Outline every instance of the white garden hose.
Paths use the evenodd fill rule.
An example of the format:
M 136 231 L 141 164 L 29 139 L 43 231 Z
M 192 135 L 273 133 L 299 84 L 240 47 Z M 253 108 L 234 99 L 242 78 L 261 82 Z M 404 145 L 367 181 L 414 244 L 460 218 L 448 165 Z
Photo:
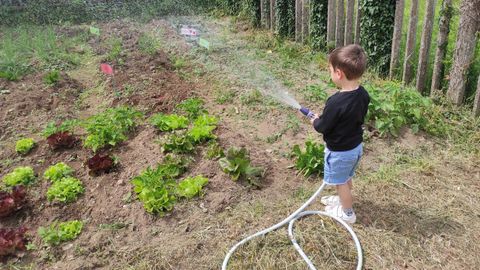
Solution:
M 230 249 L 225 258 L 222 265 L 222 270 L 227 270 L 228 263 L 231 257 L 238 247 L 251 240 L 256 237 L 264 235 L 277 229 L 289 223 L 288 231 L 289 237 L 292 243 L 297 251 L 308 265 L 310 270 L 316 270 L 314 265 L 301 248 L 297 242 L 293 233 L 293 226 L 295 221 L 305 216 L 310 215 L 322 215 L 330 217 L 334 219 L 340 223 L 344 227 L 345 227 L 352 237 L 356 247 L 357 253 L 357 270 L 361 270 L 363 263 L 363 254 L 359 240 L 355 233 L 352 229 L 346 222 L 341 219 L 337 217 L 332 216 L 324 212 L 320 211 L 302 211 L 310 205 L 326 186 L 324 181 L 317 191 L 310 197 L 308 201 L 288 217 L 282 221 L 268 228 L 251 235 L 239 242 Z

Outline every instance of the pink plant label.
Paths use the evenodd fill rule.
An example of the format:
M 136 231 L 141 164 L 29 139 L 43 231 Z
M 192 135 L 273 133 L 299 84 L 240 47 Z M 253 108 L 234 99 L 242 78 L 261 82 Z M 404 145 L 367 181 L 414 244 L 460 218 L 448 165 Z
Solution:
M 102 63 L 100 66 L 102 72 L 107 75 L 113 75 L 113 67 L 108 64 Z
M 197 32 L 196 29 L 192 28 L 185 27 L 181 28 L 181 34 L 187 36 L 197 36 Z

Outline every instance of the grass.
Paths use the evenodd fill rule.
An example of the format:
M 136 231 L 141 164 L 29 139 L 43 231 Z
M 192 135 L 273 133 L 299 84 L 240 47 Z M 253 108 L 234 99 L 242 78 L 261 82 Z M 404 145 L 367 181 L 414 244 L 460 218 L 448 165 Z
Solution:
M 84 44 L 85 38 L 82 34 L 74 37 L 66 37 L 56 32 L 53 28 L 46 26 L 21 26 L 2 29 L 3 36 L 0 42 L 0 77 L 4 77 L 9 80 L 18 80 L 29 72 L 36 70 L 40 71 L 56 69 L 61 70 L 69 69 L 76 66 L 80 63 L 81 55 L 77 53 L 70 51 L 71 48 Z
M 121 65 L 125 62 L 124 61 L 122 57 L 123 51 L 123 39 L 120 37 L 112 37 L 106 40 L 106 45 L 109 51 L 108 52 L 106 58 L 107 61 L 114 62 L 120 65 Z
M 138 47 L 141 52 L 146 54 L 149 55 L 154 55 L 158 50 L 161 46 L 161 44 L 159 40 L 153 36 L 145 33 L 144 33 L 139 37 L 138 42 Z

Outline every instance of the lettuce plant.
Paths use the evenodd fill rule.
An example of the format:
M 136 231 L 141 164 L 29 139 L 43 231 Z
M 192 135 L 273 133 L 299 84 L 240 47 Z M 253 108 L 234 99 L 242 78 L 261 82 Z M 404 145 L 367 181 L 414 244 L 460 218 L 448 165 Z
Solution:
M 26 194 L 24 186 L 20 185 L 16 186 L 14 186 L 11 191 L 12 192 L 0 191 L 0 218 L 5 217 L 10 215 L 14 212 L 20 209 L 25 203 L 25 198 Z
M 159 113 L 154 115 L 150 118 L 150 123 L 153 125 L 161 131 L 171 131 L 179 129 L 183 129 L 187 127 L 189 123 L 188 119 L 186 117 L 173 114 L 167 115 Z
M 80 180 L 76 178 L 72 177 L 67 177 L 55 182 L 50 186 L 47 192 L 47 199 L 50 201 L 57 201 L 63 203 L 68 203 L 72 202 L 76 200 L 80 194 L 82 194 L 85 190 Z
M 16 146 L 15 149 L 17 153 L 22 154 L 26 154 L 32 150 L 36 144 L 34 140 L 30 138 L 23 138 L 25 139 L 21 139 L 16 142 Z
M 25 251 L 28 241 L 25 235 L 27 229 L 24 227 L 14 229 L 6 228 L 0 228 L 0 257 L 4 256 L 13 255 L 17 251 Z
M 202 195 L 202 188 L 208 183 L 208 179 L 200 175 L 199 176 L 186 178 L 179 183 L 176 189 L 176 192 L 179 197 L 192 198 L 198 195 Z
M 20 184 L 23 185 L 27 185 L 32 183 L 35 179 L 35 175 L 33 169 L 30 167 L 16 167 L 12 172 L 8 174 L 3 177 L 3 182 L 8 186 L 15 186 Z
M 250 165 L 251 162 L 246 149 L 244 148 L 231 147 L 228 150 L 225 157 L 220 159 L 219 163 L 223 171 L 231 176 L 232 180 L 236 181 L 241 178 L 245 178 L 250 184 L 256 186 L 260 186 L 258 178 L 264 174 L 264 169 L 260 167 L 254 167 Z
M 44 173 L 44 178 L 53 182 L 59 181 L 60 180 L 73 174 L 74 170 L 66 164 L 62 162 L 60 162 L 56 164 L 49 167 Z
M 46 244 L 54 246 L 64 242 L 76 239 L 81 232 L 84 225 L 82 221 L 74 220 L 73 221 L 63 222 L 59 223 L 55 222 L 48 227 L 41 227 L 37 230 L 39 235 Z

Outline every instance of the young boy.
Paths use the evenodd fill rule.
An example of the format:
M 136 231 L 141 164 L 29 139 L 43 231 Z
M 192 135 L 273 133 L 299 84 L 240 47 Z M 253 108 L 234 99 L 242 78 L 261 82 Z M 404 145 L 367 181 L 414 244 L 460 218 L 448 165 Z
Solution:
M 370 98 L 366 90 L 361 86 L 359 81 L 366 68 L 366 54 L 360 45 L 350 45 L 338 48 L 331 52 L 329 56 L 329 66 L 331 79 L 341 90 L 330 97 L 327 101 L 322 115 L 315 117 L 312 121 L 314 129 L 322 134 L 326 144 L 324 160 L 324 180 L 327 184 L 335 186 L 338 196 L 328 196 L 322 197 L 321 202 L 326 205 L 325 211 L 329 214 L 338 217 L 351 224 L 355 223 L 356 217 L 352 207 L 352 178 L 363 151 L 363 131 L 362 127 L 368 108 Z

